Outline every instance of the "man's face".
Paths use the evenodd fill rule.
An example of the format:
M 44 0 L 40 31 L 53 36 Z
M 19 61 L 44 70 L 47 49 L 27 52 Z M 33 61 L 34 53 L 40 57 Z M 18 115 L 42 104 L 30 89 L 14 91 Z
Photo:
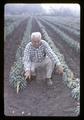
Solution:
M 38 37 L 33 37 L 32 41 L 32 45 L 36 48 L 38 48 L 41 44 L 41 39 Z

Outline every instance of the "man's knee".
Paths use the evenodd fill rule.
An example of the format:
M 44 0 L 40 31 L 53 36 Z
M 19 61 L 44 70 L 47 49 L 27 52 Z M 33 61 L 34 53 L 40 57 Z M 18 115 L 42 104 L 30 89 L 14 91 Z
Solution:
M 48 56 L 46 59 L 46 64 L 52 64 L 52 62 L 50 58 Z
M 52 69 L 55 65 L 50 58 L 48 60 L 47 58 L 47 63 L 45 64 L 49 67 L 52 67 Z
M 36 75 L 36 72 L 34 67 L 32 70 L 31 68 L 31 73 L 32 75 Z
M 33 64 L 31 64 L 31 72 L 34 73 L 35 71 L 35 65 Z

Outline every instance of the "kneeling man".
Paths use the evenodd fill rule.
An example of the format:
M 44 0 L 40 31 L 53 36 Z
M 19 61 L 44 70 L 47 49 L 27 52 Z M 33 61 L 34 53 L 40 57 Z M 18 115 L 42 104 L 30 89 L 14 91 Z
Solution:
M 63 67 L 62 67 L 60 62 L 58 58 L 54 52 L 52 50 L 49 45 L 46 41 L 41 39 L 41 33 L 39 32 L 35 32 L 31 34 L 31 42 L 28 43 L 25 48 L 24 53 L 23 61 L 25 73 L 25 79 L 30 79 L 34 77 L 32 76 L 36 76 L 35 69 L 40 66 L 46 66 L 46 80 L 48 85 L 52 85 L 53 83 L 51 79 L 52 77 L 52 73 L 54 69 L 55 64 L 57 69 L 56 71 L 60 74 L 63 74 Z

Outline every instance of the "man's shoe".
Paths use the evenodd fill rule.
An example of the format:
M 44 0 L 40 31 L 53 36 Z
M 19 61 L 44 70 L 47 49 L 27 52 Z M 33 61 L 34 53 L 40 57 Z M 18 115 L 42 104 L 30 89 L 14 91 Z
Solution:
M 36 80 L 36 76 L 35 75 L 31 75 L 31 81 L 34 80 Z
M 29 82 L 34 81 L 32 80 L 36 80 L 36 76 L 32 76 L 32 74 L 30 80 L 29 78 L 25 79 Z
M 51 79 L 52 78 L 46 78 L 46 81 L 48 86 L 52 86 L 53 84 L 53 83 Z

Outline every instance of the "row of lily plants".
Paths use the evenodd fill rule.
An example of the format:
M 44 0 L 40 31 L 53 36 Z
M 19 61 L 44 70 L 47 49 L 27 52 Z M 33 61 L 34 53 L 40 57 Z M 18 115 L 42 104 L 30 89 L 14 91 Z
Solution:
M 45 17 L 42 18 L 48 21 L 48 22 L 53 23 L 61 28 L 63 28 L 77 36 L 80 36 L 80 31 L 74 30 L 75 29 L 68 27 L 70 26 L 66 26 L 63 24 L 59 23 L 59 21 L 52 22 L 54 21 L 52 19 L 48 19 Z
M 62 17 L 62 22 L 60 18 L 60 23 L 62 23 L 71 28 L 72 29 L 79 31 L 80 31 L 80 16 L 78 17 Z M 58 19 L 58 21 L 59 21 L 59 20 Z
M 25 18 L 20 19 L 18 18 L 18 19 L 14 19 L 13 21 L 7 24 L 6 22 L 8 21 L 6 21 L 4 22 L 4 38 L 6 38 L 8 35 L 12 33 L 14 29 L 17 28 L 22 21 L 24 21 Z M 11 18 L 10 18 L 11 19 Z M 6 39 L 5 40 L 6 40 Z
M 26 88 L 27 84 L 27 81 L 25 80 L 24 73 L 23 64 L 23 60 L 22 62 L 25 47 L 29 41 L 30 39 L 30 34 L 32 25 L 31 21 L 32 23 L 32 19 L 31 17 L 28 21 L 28 23 L 26 27 L 26 30 L 24 32 L 23 38 L 21 43 L 18 48 L 16 53 L 16 57 L 14 58 L 16 58 L 14 63 L 12 67 L 11 68 L 9 78 L 10 87 L 16 88 L 15 89 L 17 93 L 18 94 L 20 90 L 23 90 L 21 89 Z
M 38 19 L 36 19 L 36 21 L 38 24 L 40 28 L 44 38 L 49 44 L 50 46 L 58 57 L 60 61 L 62 66 L 63 66 L 64 70 L 63 77 L 62 78 L 64 82 L 65 85 L 66 83 L 67 87 L 69 87 L 71 90 L 71 94 L 74 99 L 76 99 L 76 100 L 78 104 L 75 110 L 75 111 L 78 116 L 80 109 L 80 104 L 79 106 L 80 101 L 79 103 L 80 99 L 80 79 L 79 78 L 75 78 L 73 73 L 69 68 L 64 59 L 64 57 L 59 51 L 59 50 L 54 44 L 52 40 L 47 33 L 45 29 L 45 25 L 44 27 Z
M 71 47 L 75 52 L 80 53 L 80 43 L 71 38 L 65 33 L 59 29 L 59 28 L 48 22 L 44 20 L 39 18 L 39 20 L 43 21 L 44 22 L 49 26 L 51 27 L 49 28 L 51 28 L 56 32 L 57 32 L 60 37 L 61 37 L 63 41 L 67 43 L 67 45 Z
M 54 16 L 56 17 L 50 16 L 45 16 L 44 18 L 48 19 L 49 20 L 53 20 L 51 21 L 56 22 L 62 25 L 66 25 L 65 26 L 70 28 L 74 30 L 79 32 L 80 30 L 80 17 L 77 18 L 73 17 L 66 17 Z M 42 18 L 43 18 L 43 17 L 42 16 Z

